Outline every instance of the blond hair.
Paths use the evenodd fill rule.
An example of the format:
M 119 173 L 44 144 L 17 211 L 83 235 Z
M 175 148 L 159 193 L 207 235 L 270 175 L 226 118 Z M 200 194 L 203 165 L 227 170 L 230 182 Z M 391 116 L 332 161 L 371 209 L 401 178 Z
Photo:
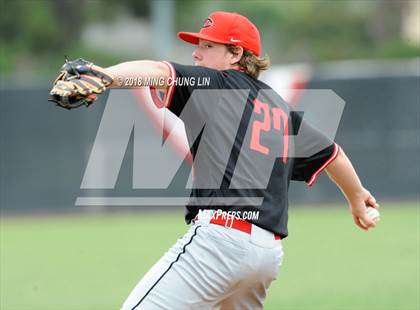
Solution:
M 261 72 L 267 70 L 270 64 L 267 54 L 265 57 L 259 57 L 254 54 L 250 51 L 244 49 L 243 54 L 240 60 L 236 63 L 240 68 L 244 70 L 245 73 L 256 79 L 258 78 Z M 229 52 L 235 54 L 238 52 L 238 46 L 228 44 L 226 46 Z

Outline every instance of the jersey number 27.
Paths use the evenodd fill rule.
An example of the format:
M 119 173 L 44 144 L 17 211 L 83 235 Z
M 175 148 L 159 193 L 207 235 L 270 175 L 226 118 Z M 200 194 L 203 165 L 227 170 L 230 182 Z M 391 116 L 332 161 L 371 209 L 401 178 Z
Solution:
M 288 123 L 288 115 L 283 110 L 278 107 L 274 107 L 270 109 L 269 104 L 262 102 L 255 98 L 253 112 L 259 114 L 263 114 L 263 121 L 258 120 L 254 120 L 252 124 L 251 140 L 250 145 L 251 149 L 266 155 L 268 155 L 270 151 L 270 148 L 260 144 L 260 138 L 263 131 L 269 134 L 274 130 L 278 131 L 283 133 L 283 162 L 286 163 L 287 161 L 288 147 L 288 130 L 289 132 Z

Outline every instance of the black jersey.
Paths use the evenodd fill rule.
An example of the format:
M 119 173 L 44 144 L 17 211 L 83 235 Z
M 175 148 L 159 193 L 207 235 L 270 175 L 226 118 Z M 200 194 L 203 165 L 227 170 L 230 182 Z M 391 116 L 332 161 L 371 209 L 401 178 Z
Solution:
M 306 181 L 311 186 L 318 175 L 337 155 L 340 147 L 315 130 L 309 139 L 296 143 L 291 137 L 296 136 L 301 128 L 306 125 L 302 120 L 301 114 L 291 110 L 290 106 L 266 84 L 238 70 L 228 70 L 220 71 L 198 66 L 189 66 L 166 62 L 171 72 L 171 82 L 166 95 L 167 108 L 184 121 L 187 137 L 194 160 L 193 171 L 193 187 L 190 202 L 186 207 L 186 220 L 189 224 L 201 209 L 219 209 L 236 213 L 257 212 L 258 218 L 247 219 L 260 227 L 278 234 L 283 238 L 287 236 L 288 202 L 288 189 L 290 180 Z M 298 154 L 303 154 L 302 149 L 309 148 L 316 149 L 317 145 L 322 146 L 316 153 L 295 158 L 296 148 L 300 148 Z M 208 203 L 196 204 L 197 198 L 208 198 Z

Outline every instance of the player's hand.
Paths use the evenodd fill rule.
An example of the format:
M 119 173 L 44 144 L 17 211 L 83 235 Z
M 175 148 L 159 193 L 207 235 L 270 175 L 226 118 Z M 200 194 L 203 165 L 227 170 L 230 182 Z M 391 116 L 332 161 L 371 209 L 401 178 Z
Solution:
M 356 194 L 349 199 L 349 204 L 355 224 L 360 228 L 367 231 L 368 229 L 376 227 L 376 222 L 369 217 L 367 213 L 367 207 L 371 207 L 379 210 L 379 205 L 369 191 L 364 188 L 362 188 L 361 192 Z

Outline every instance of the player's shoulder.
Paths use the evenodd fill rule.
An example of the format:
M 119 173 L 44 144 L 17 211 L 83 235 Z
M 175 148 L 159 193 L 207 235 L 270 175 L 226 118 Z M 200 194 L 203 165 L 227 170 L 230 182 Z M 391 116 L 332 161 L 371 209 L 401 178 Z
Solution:
M 271 87 L 262 81 L 256 78 L 255 78 L 243 71 L 235 69 L 230 69 L 222 71 L 221 71 L 225 77 L 230 83 L 234 84 L 238 88 L 242 88 L 251 89 L 255 91 L 274 91 Z
M 250 81 L 251 82 L 259 84 L 264 85 L 267 87 L 270 87 L 264 83 L 260 80 L 251 76 L 243 70 L 235 69 L 228 69 L 222 71 L 224 74 L 229 75 L 236 76 L 236 77 L 245 79 Z

